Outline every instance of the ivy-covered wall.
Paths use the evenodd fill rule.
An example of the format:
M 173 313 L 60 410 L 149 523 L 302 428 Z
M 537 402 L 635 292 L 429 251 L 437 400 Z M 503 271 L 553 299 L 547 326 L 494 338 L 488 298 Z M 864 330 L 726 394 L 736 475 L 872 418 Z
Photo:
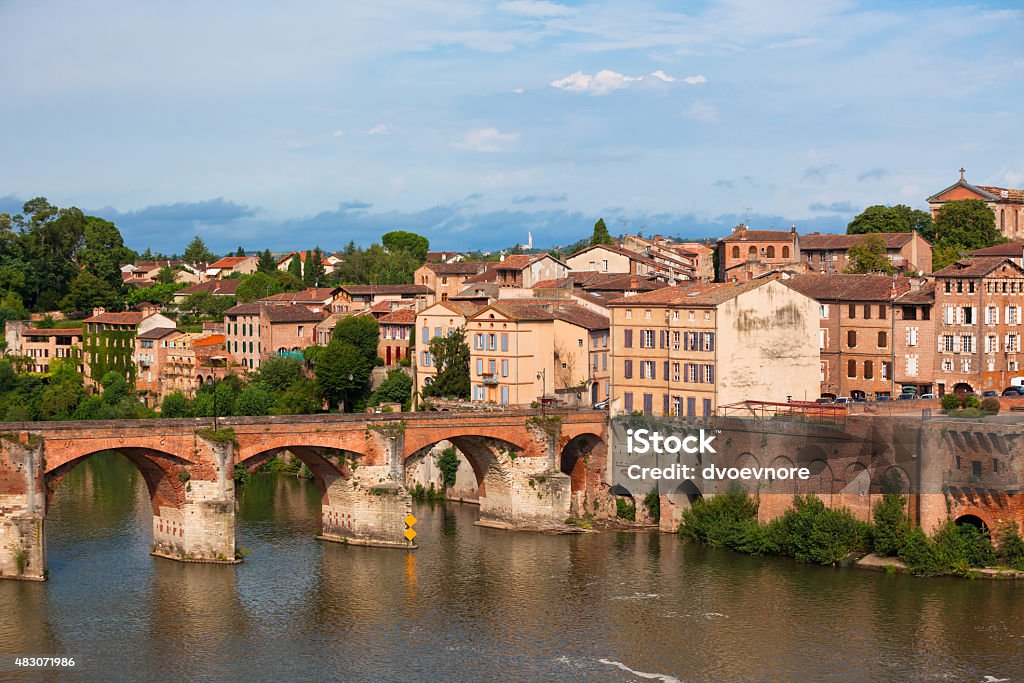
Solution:
M 129 382 L 134 381 L 135 373 L 135 366 L 133 362 L 134 347 L 136 332 L 134 327 L 126 329 L 108 329 L 96 332 L 83 331 L 83 346 L 89 366 L 89 377 L 97 382 L 101 380 L 104 375 L 111 371 L 124 375 Z

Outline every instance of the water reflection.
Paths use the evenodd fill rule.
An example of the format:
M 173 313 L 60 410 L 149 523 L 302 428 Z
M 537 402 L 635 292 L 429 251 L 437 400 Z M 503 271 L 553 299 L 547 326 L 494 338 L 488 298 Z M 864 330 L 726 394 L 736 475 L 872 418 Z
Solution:
M 918 579 L 859 571 L 803 567 L 779 558 L 753 558 L 683 544 L 673 537 L 622 532 L 561 536 L 510 533 L 475 526 L 475 506 L 418 504 L 418 552 L 318 543 L 320 497 L 314 483 L 288 476 L 254 475 L 238 495 L 239 543 L 251 551 L 239 567 L 184 564 L 149 557 L 151 520 L 148 493 L 135 468 L 120 456 L 103 454 L 70 472 L 55 494 L 48 522 L 51 580 L 46 584 L 0 582 L 0 648 L 9 652 L 72 653 L 84 658 L 81 680 L 183 679 L 492 680 L 642 680 L 630 670 L 687 680 L 874 680 L 1019 678 L 1024 675 L 1024 583 Z

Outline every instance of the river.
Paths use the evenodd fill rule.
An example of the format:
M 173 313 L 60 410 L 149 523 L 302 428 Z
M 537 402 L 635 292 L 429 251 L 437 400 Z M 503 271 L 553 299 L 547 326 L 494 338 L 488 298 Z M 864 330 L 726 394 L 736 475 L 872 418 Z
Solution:
M 273 474 L 252 476 L 239 496 L 238 543 L 250 552 L 238 567 L 186 564 L 150 557 L 151 508 L 144 482 L 132 465 L 116 454 L 99 454 L 69 473 L 55 494 L 47 523 L 50 576 L 47 583 L 0 581 L 0 650 L 10 653 L 76 655 L 77 667 L 59 680 L 111 680 L 574 681 L 951 680 L 1024 679 L 1024 583 L 915 578 L 857 570 L 801 566 L 782 558 L 756 558 L 705 549 L 660 534 L 615 532 L 556 537 L 475 527 L 476 507 L 458 504 L 417 504 L 419 551 L 346 547 L 317 541 L 319 502 L 314 482 Z M 14 675 L 0 669 L 0 681 Z

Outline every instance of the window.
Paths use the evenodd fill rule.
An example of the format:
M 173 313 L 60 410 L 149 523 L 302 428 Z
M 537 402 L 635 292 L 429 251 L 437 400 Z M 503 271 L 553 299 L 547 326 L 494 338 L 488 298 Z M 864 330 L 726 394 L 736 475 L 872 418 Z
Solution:
M 962 372 L 967 373 L 971 371 L 971 362 L 970 358 L 962 358 L 961 364 Z
M 736 259 L 740 258 L 740 250 L 739 246 L 733 246 L 732 249 L 732 258 Z
M 962 324 L 969 325 L 974 324 L 974 320 L 973 307 L 962 307 Z
M 820 317 L 826 320 L 829 316 L 829 306 L 826 304 L 820 304 Z
M 848 306 L 848 318 L 851 319 L 855 319 L 856 317 L 856 307 L 853 303 Z
M 680 367 L 680 362 L 672 362 L 672 381 L 679 382 L 681 378 Z
M 643 394 L 643 411 L 645 415 L 651 415 L 653 411 L 653 394 Z
M 951 325 L 955 323 L 955 308 L 949 305 L 945 305 L 943 311 L 943 323 L 947 325 Z
M 714 384 L 714 378 L 715 374 L 713 365 L 703 365 L 704 369 L 703 380 L 706 383 Z
M 887 319 L 887 308 L 885 304 L 879 306 L 879 319 L 883 320 Z
M 501 351 L 506 352 L 509 350 L 509 335 L 506 333 L 501 333 Z
M 961 335 L 961 351 L 965 353 L 974 353 L 974 335 Z
M 627 358 L 624 362 L 624 379 L 632 379 L 633 373 L 633 361 Z
M 993 353 L 998 351 L 998 341 L 996 335 L 988 335 L 985 339 L 985 353 Z
M 693 310 L 689 310 L 691 311 L 688 311 L 688 320 L 693 321 L 695 318 L 695 313 Z
M 681 415 L 682 411 L 682 397 L 674 396 L 672 400 L 671 414 L 675 416 Z
M 625 319 L 629 320 L 632 319 L 632 310 L 628 308 L 625 312 Z
M 906 357 L 906 371 L 908 376 L 918 376 L 918 365 L 919 361 L 918 356 L 914 355 L 910 355 Z
M 919 327 L 908 327 L 906 330 L 906 342 L 908 347 L 913 347 L 917 346 L 918 342 L 919 334 Z
M 869 361 L 864 361 L 864 379 L 873 379 L 873 361 L 867 360 Z
M 941 336 L 941 342 L 942 346 L 940 348 L 941 351 L 950 352 L 955 352 L 955 339 L 954 335 L 947 334 Z
M 1006 335 L 1006 351 L 1011 352 L 1016 352 L 1020 350 L 1018 339 L 1018 335 L 1014 333 Z
M 701 338 L 702 336 L 703 350 L 706 351 L 714 351 L 714 333 L 702 333 Z
M 656 379 L 655 361 L 641 361 L 640 368 L 640 379 Z
M 304 333 L 304 326 L 300 325 L 298 326 L 297 327 L 297 336 L 298 338 L 302 338 Z
M 775 257 L 775 247 L 773 246 L 768 246 L 766 250 L 766 254 L 767 258 L 774 259 Z
M 650 320 L 652 316 L 651 314 L 651 310 L 647 308 L 644 312 L 644 319 L 649 320 Z
M 786 259 L 790 258 L 790 250 L 789 246 L 783 246 L 781 251 L 782 253 L 782 259 Z
M 633 344 L 633 329 L 624 329 L 624 348 L 632 348 Z
M 654 330 L 641 330 L 640 343 L 640 348 L 654 348 L 655 344 L 654 341 Z
M 917 316 L 916 315 L 917 311 L 916 307 L 910 306 L 902 306 L 902 316 L 903 320 L 916 320 Z
M 849 348 L 856 348 L 857 344 L 857 335 L 856 331 L 848 331 L 848 335 L 847 344 Z
M 847 378 L 856 378 L 857 374 L 856 373 L 856 360 L 849 360 L 847 370 Z
M 680 350 L 680 345 L 681 333 L 678 331 L 672 331 L 672 346 L 673 350 Z
M 891 374 L 891 363 L 888 361 L 882 361 L 880 364 L 880 379 L 886 380 L 890 378 Z
M 624 408 L 627 412 L 631 412 L 633 409 L 633 396 L 632 392 L 625 392 L 623 396 L 624 404 Z
M 1006 324 L 1011 325 L 1019 324 L 1020 319 L 1019 314 L 1019 308 L 1016 306 L 1008 306 L 1006 310 Z
M 999 308 L 995 306 L 988 306 L 985 310 L 985 325 L 997 325 L 999 316 L 998 317 Z
M 887 347 L 887 333 L 884 331 L 879 331 L 877 335 L 877 342 L 878 348 L 883 348 L 883 349 Z
M 712 404 L 711 399 L 704 398 L 703 401 L 703 416 L 712 416 L 712 410 L 711 406 Z
M 483 375 L 483 370 L 484 366 L 483 363 L 483 359 L 477 359 L 476 366 L 476 374 L 479 376 Z
M 819 332 L 819 350 L 824 350 L 826 347 L 826 330 L 820 329 Z
M 863 314 L 864 320 L 871 319 L 872 315 L 871 310 L 871 306 L 866 303 L 863 307 Z
M 704 318 L 707 322 L 708 321 L 711 319 L 711 312 L 709 311 L 705 311 L 704 314 Z
M 952 372 L 953 368 L 953 363 L 952 359 L 944 359 L 942 362 L 942 370 L 945 372 Z
M 487 336 L 488 347 L 487 345 L 488 350 L 497 350 L 497 334 L 492 333 Z M 440 328 L 438 328 L 438 335 L 436 336 L 440 336 Z
M 583 344 L 583 339 L 578 339 L 578 347 L 583 347 L 584 343 Z

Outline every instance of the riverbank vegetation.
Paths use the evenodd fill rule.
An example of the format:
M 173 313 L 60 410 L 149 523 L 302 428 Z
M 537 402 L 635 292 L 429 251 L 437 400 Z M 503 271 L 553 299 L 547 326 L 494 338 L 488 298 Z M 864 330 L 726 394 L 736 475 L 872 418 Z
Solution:
M 980 568 L 995 566 L 1024 571 L 1024 543 L 1015 525 L 1007 524 L 998 528 L 991 538 L 975 526 L 955 524 L 951 519 L 930 535 L 912 524 L 906 511 L 907 496 L 889 492 L 875 505 L 872 524 L 859 520 L 847 508 L 829 508 L 815 495 L 794 495 L 792 507 L 781 516 L 767 523 L 757 521 L 759 502 L 745 492 L 735 489 L 708 499 L 700 499 L 684 512 L 678 533 L 684 538 L 707 545 L 755 555 L 779 555 L 791 557 L 800 562 L 828 565 L 843 564 L 873 552 L 884 557 L 897 557 L 912 574 L 919 576 L 952 575 L 968 576 Z

